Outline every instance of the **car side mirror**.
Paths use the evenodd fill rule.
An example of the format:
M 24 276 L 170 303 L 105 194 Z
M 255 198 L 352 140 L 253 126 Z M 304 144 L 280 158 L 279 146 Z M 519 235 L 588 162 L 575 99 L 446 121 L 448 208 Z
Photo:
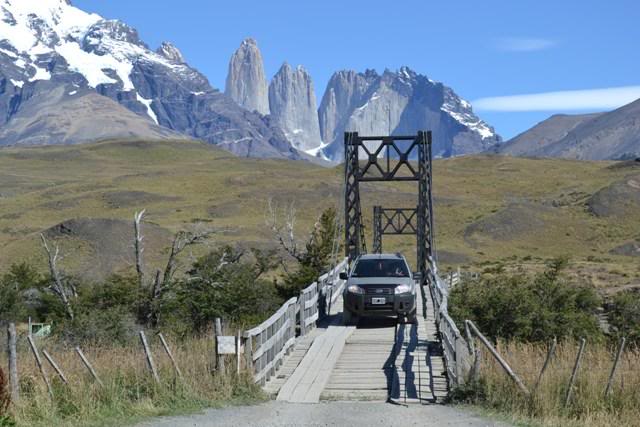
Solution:
M 348 276 L 347 272 L 340 272 L 339 274 L 339 278 L 342 280 L 348 280 Z
M 417 281 L 422 279 L 422 275 L 421 272 L 414 272 L 413 275 L 413 279 Z

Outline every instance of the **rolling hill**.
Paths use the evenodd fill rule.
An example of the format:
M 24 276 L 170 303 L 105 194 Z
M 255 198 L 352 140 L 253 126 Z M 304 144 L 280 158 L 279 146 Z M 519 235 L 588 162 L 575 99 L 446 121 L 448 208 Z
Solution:
M 45 267 L 43 252 L 38 243 L 41 231 L 59 243 L 64 257 L 60 263 L 66 271 L 97 280 L 114 271 L 132 271 L 131 233 L 134 212 L 147 208 L 148 215 L 145 229 L 149 270 L 159 266 L 166 256 L 173 232 L 195 226 L 206 226 L 219 230 L 210 244 L 239 243 L 247 246 L 270 247 L 276 246 L 264 219 L 269 197 L 281 205 L 294 202 L 298 211 L 297 234 L 303 239 L 322 209 L 337 204 L 341 189 L 342 171 L 288 160 L 239 158 L 217 147 L 194 141 L 167 140 L 161 141 L 115 141 L 84 145 L 0 149 L 0 270 L 6 270 L 12 262 L 29 261 Z M 486 156 L 471 156 L 434 161 L 434 179 L 437 247 L 440 261 L 444 266 L 461 265 L 481 267 L 485 263 L 498 261 L 539 264 L 549 257 L 569 254 L 575 262 L 575 272 L 599 284 L 626 286 L 638 283 L 637 251 L 621 249 L 637 247 L 640 200 L 628 196 L 640 186 L 640 162 L 590 162 Z M 415 184 L 363 185 L 364 214 L 370 240 L 372 206 L 379 202 L 387 206 L 415 206 Z M 385 239 L 385 249 L 405 251 L 411 258 L 416 246 L 412 236 Z

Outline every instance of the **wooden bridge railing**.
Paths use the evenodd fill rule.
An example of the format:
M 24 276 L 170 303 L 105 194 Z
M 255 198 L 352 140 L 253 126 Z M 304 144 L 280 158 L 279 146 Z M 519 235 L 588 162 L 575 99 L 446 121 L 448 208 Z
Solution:
M 268 319 L 259 325 L 243 333 L 243 342 L 246 364 L 253 374 L 255 381 L 263 384 L 273 376 L 296 341 L 296 330 L 299 326 L 299 335 L 304 336 L 312 330 L 320 316 L 328 313 L 328 307 L 336 301 L 342 291 L 345 281 L 339 279 L 339 273 L 347 269 L 347 260 L 345 259 L 329 272 L 323 275 L 316 281 L 301 291 L 299 297 L 294 297 L 287 301 Z
M 448 283 L 440 278 L 437 272 L 437 267 L 433 261 L 431 261 L 431 277 L 429 277 L 430 290 L 434 305 L 436 316 L 436 322 L 440 334 L 447 373 L 450 385 L 454 387 L 464 384 L 466 378 L 472 367 L 472 357 L 469 345 L 460 332 L 454 321 L 448 314 L 448 297 L 450 287 L 456 286 L 459 282 L 461 277 L 459 272 L 450 274 Z

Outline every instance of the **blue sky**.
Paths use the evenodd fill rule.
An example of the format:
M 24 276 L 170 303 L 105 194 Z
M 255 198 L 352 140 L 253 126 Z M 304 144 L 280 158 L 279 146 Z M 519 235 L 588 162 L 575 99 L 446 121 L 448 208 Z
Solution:
M 598 111 L 611 108 L 640 96 L 640 2 L 629 0 L 554 0 L 419 1 L 338 0 L 271 0 L 220 1 L 216 0 L 73 0 L 74 5 L 110 18 L 120 19 L 138 29 L 143 39 L 154 48 L 163 40 L 171 41 L 181 49 L 190 64 L 204 73 L 215 87 L 224 89 L 229 57 L 246 36 L 257 39 L 264 58 L 267 75 L 271 77 L 285 60 L 294 65 L 302 64 L 313 75 L 318 102 L 332 73 L 340 69 L 396 69 L 404 65 L 450 86 L 465 99 L 478 102 L 475 109 L 479 116 L 494 126 L 502 136 L 511 137 L 554 113 Z M 541 93 L 538 97 L 498 98 L 494 97 Z M 623 88 L 595 92 L 591 89 Z

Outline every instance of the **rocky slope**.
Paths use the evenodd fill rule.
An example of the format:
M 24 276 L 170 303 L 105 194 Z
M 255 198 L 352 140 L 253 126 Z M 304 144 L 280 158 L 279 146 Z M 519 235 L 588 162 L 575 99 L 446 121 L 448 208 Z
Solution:
M 225 93 L 241 106 L 251 111 L 256 111 L 263 115 L 269 114 L 269 101 L 267 83 L 263 66 L 263 58 L 255 40 L 251 38 L 248 38 L 243 41 L 230 60 L 228 73 L 226 84 Z
M 579 115 L 556 115 L 540 123 L 529 130 L 508 141 L 503 145 L 496 148 L 496 152 L 503 154 L 519 156 L 554 157 L 582 160 L 612 160 L 629 159 L 640 157 L 640 99 L 610 112 L 597 114 Z
M 501 145 L 496 147 L 496 152 L 509 155 L 518 156 L 532 156 L 542 152 L 549 146 L 555 142 L 563 138 L 572 130 L 586 121 L 591 120 L 600 114 L 569 115 L 565 114 L 556 114 L 538 124 Z
M 183 135 L 157 125 L 151 121 L 132 112 L 111 99 L 100 95 L 90 89 L 67 91 L 64 86 L 54 86 L 47 90 L 41 88 L 34 97 L 15 113 L 10 121 L 4 126 L 0 127 L 0 140 L 5 145 L 43 145 L 70 144 L 111 139 L 185 139 Z
M 433 131 L 434 137 L 433 151 L 436 156 L 447 157 L 480 152 L 486 150 L 499 142 L 500 138 L 490 126 L 478 118 L 473 112 L 470 104 L 455 94 L 452 89 L 415 72 L 407 67 L 402 67 L 398 72 L 386 71 L 381 75 L 371 69 L 361 74 L 354 71 L 339 71 L 333 75 L 324 94 L 319 110 L 321 136 L 327 146 L 324 150 L 326 156 L 334 160 L 341 160 L 343 156 L 343 131 L 357 131 L 364 135 L 413 134 L 422 129 Z
M 74 7 L 66 0 L 0 0 L 0 126 L 5 126 L 22 111 L 27 109 L 38 110 L 37 104 L 53 87 L 63 87 L 65 93 L 82 92 L 89 89 L 108 97 L 154 124 L 224 147 L 237 154 L 245 156 L 301 158 L 300 154 L 291 146 L 283 132 L 266 118 L 239 106 L 229 98 L 212 87 L 204 76 L 185 63 L 181 53 L 170 44 L 163 44 L 157 52 L 150 50 L 134 29 L 119 21 L 106 20 L 97 15 L 86 13 Z M 36 125 L 49 129 L 43 132 L 58 133 L 51 123 L 40 122 Z M 22 138 L 14 135 L 9 139 L 0 141 L 1 146 Z
M 311 76 L 303 67 L 299 66 L 294 69 L 285 62 L 273 78 L 269 87 L 269 102 L 272 119 L 284 132 L 295 148 L 307 152 L 315 154 L 322 143 L 320 133 L 317 111 L 317 102 Z

